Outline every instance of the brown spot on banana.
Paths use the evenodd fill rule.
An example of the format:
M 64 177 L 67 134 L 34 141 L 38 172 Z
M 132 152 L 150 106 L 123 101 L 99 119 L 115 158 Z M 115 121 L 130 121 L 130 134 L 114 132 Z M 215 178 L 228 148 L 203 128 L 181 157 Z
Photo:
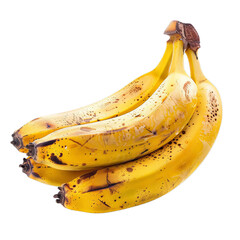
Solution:
M 82 144 L 74 140 L 69 138 L 69 140 L 81 146 L 82 147 L 94 137 L 94 135 L 92 136 L 90 136 L 89 139 L 88 139 Z M 90 148 L 89 147 L 89 149 L 90 149 Z
M 135 93 L 141 90 L 142 88 L 139 86 L 134 86 L 136 87 L 131 88 L 129 92 L 129 94 Z
M 49 128 L 53 127 L 53 125 L 49 123 L 46 123 L 46 127 Z
M 215 93 L 212 91 L 210 92 L 209 93 L 210 102 L 213 106 L 217 104 L 217 99 Z
M 95 171 L 92 171 L 81 176 L 80 179 L 84 179 L 89 178 L 93 176 L 97 173 L 97 170 L 93 170 Z
M 84 179 L 90 178 L 96 174 L 97 172 L 97 170 L 92 170 L 94 171 L 89 172 L 85 174 L 84 174 L 77 179 L 77 184 L 81 184 L 79 183 Z
M 165 96 L 162 100 L 162 104 L 167 98 L 167 96 Z
M 88 127 L 81 127 L 80 130 L 82 131 L 89 132 L 97 129 L 94 128 Z
M 88 119 L 84 119 L 84 122 L 88 123 L 94 118 L 86 118 Z
M 84 146 L 80 143 L 74 140 L 69 138 L 69 140 L 81 146 L 81 147 Z
M 121 99 L 115 99 L 116 100 L 112 102 L 114 103 L 116 103 Z
M 184 84 L 183 89 L 185 93 L 185 96 L 188 101 L 190 101 L 189 93 L 189 89 L 188 88 L 191 83 L 189 82 L 191 81 L 188 81 Z
M 105 204 L 107 203 L 103 201 L 99 199 L 98 199 L 101 203 L 110 208 L 112 208 L 107 204 Z
M 153 133 L 151 130 L 145 127 L 144 127 L 148 132 Z
M 34 172 L 32 172 L 32 175 L 37 178 L 41 178 L 39 174 Z
M 60 160 L 59 159 L 54 153 L 52 153 L 50 158 L 52 162 L 53 162 L 60 165 L 66 165 L 68 164 L 64 163 Z
M 149 149 L 148 149 L 144 150 L 144 151 L 140 153 L 141 155 L 147 152 Z
M 69 184 L 68 185 L 67 183 L 63 185 L 70 190 L 72 190 L 74 189 L 70 187 Z
M 51 140 L 49 141 L 43 142 L 36 145 L 35 147 L 43 147 L 51 145 L 55 143 L 57 141 L 55 140 Z
M 96 191 L 99 191 L 105 189 L 109 189 L 114 186 L 115 186 L 124 182 L 125 181 L 118 181 L 120 182 L 112 183 L 107 183 L 101 186 L 89 186 L 88 190 L 83 192 L 84 193 Z
M 132 172 L 134 170 L 132 168 L 128 168 L 126 169 L 128 172 Z
M 141 140 L 147 138 L 152 137 L 152 135 L 150 133 L 149 135 L 145 135 L 140 137 L 139 140 Z
M 105 131 L 103 134 L 105 135 L 112 134 L 112 133 L 121 131 L 127 128 L 128 127 L 124 127 L 122 128 L 110 130 Z
M 183 119 L 185 116 L 186 115 L 182 112 L 181 111 L 178 115 L 178 119 L 176 120 L 180 119 Z
M 94 148 L 90 148 L 86 146 L 85 145 L 85 149 L 87 149 L 91 151 L 92 152 L 94 152 L 98 149 Z

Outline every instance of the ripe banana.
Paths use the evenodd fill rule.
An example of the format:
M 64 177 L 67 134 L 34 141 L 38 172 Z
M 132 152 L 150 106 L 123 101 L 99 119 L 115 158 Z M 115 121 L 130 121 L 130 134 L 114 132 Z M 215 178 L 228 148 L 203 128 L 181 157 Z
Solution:
M 176 37 L 173 44 L 173 57 L 169 75 L 151 97 L 139 107 L 131 112 L 119 117 L 85 125 L 66 128 L 54 132 L 28 145 L 29 151 L 28 155 L 33 157 L 36 162 L 45 164 L 58 169 L 71 170 L 80 170 L 112 165 L 124 162 L 141 157 L 158 149 L 176 136 L 185 126 L 190 119 L 195 109 L 197 102 L 197 86 L 189 76 L 185 73 L 183 63 L 183 42 Z
M 28 159 L 23 159 L 23 163 L 18 166 L 22 167 L 22 171 L 30 178 L 37 181 L 50 185 L 56 186 L 60 186 L 65 183 L 70 181 L 79 176 L 87 173 L 91 171 L 84 170 L 86 171 L 67 171 L 55 169 L 45 165 L 36 163 L 31 157 L 26 158 Z
M 93 171 L 77 178 L 59 188 L 60 192 L 54 196 L 57 202 L 69 209 L 87 212 L 99 213 L 120 210 L 142 204 L 160 197 L 173 189 L 189 176 L 199 165 L 207 155 L 213 144 L 217 136 L 220 127 L 222 116 L 222 108 L 220 96 L 216 88 L 206 79 L 201 70 L 200 65 L 195 52 L 189 49 L 187 54 L 190 64 L 191 76 L 198 86 L 198 104 L 195 112 L 183 131 L 170 142 L 158 150 L 146 156 L 134 161 L 115 166 Z
M 71 126 L 82 125 L 82 124 L 91 123 L 111 118 L 122 115 L 135 109 L 148 99 L 155 91 L 163 81 L 167 77 L 172 55 L 172 42 L 169 41 L 162 59 L 156 68 L 152 71 L 138 78 L 114 94 L 100 101 L 90 105 L 71 111 L 52 115 L 38 118 L 35 119 L 26 124 L 18 130 L 12 134 L 13 139 L 12 143 L 20 152 L 27 152 L 26 145 L 34 141 L 35 140 L 43 137 L 54 131 Z

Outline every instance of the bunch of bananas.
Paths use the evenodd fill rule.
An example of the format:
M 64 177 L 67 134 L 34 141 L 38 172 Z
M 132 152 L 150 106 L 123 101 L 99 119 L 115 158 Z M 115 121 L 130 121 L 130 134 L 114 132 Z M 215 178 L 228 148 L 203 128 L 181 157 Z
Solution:
M 217 136 L 221 124 L 222 112 L 221 100 L 217 89 L 206 79 L 201 70 L 197 53 L 200 46 L 199 36 L 192 24 L 185 24 L 178 21 L 172 21 L 164 33 L 170 36 L 162 59 L 155 69 L 133 81 L 118 92 L 96 103 L 68 112 L 37 118 L 33 120 L 14 132 L 12 144 L 21 152 L 27 153 L 28 157 L 20 166 L 29 178 L 51 185 L 59 186 L 59 193 L 54 196 L 57 202 L 70 209 L 88 212 L 109 212 L 127 208 L 148 202 L 161 196 L 172 190 L 184 180 L 199 166 L 210 150 Z M 184 52 L 186 52 L 190 66 L 191 77 L 188 76 L 184 69 Z

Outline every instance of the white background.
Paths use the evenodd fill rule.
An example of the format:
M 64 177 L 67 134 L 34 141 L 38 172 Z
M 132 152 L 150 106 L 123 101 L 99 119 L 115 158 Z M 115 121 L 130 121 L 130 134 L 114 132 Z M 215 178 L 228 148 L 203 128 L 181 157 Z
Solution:
M 240 205 L 239 188 L 240 178 L 239 133 L 239 93 L 240 81 L 239 21 L 240 23 L 238 1 L 175 1 L 122 1 L 83 1 L 23 0 L 19 1 L 3 0 L 0 4 L 0 71 L 1 91 L 0 96 L 1 110 L 1 171 L 0 216 L 2 220 L 0 234 L 2 239 L 88 239 L 192 239 L 240 239 L 239 226 Z M 10 145 L 12 132 L 30 120 L 40 116 L 70 110 L 97 101 L 116 91 L 137 77 L 153 69 L 159 62 L 165 49 L 165 43 L 168 38 L 163 32 L 171 20 L 193 23 L 201 37 L 201 47 L 199 57 L 204 73 L 220 92 L 223 103 L 223 120 L 219 135 L 212 150 L 203 163 L 190 178 L 170 193 L 154 201 L 134 208 L 106 214 L 93 214 L 71 211 L 55 203 L 52 195 L 58 191 L 56 187 L 50 187 L 27 178 L 18 167 L 24 156 Z

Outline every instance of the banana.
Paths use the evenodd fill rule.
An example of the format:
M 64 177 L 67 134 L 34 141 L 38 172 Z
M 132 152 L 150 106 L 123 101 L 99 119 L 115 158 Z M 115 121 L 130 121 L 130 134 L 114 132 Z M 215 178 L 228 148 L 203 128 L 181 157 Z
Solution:
M 169 67 L 171 62 L 172 52 L 172 42 L 169 41 L 162 59 L 156 68 L 150 72 L 136 79 L 114 94 L 100 101 L 90 105 L 71 111 L 52 115 L 38 118 L 35 119 L 26 124 L 18 130 L 14 132 L 12 136 L 13 138 L 12 144 L 21 152 L 27 152 L 26 145 L 27 145 L 35 140 L 43 137 L 57 130 L 71 126 L 82 125 L 87 123 L 91 123 L 119 116 L 131 111 L 138 107 L 150 97 L 168 75 Z
M 33 157 L 35 161 L 58 169 L 71 170 L 81 170 L 107 166 L 117 164 L 141 157 L 159 148 L 175 137 L 185 126 L 190 119 L 195 109 L 197 102 L 197 86 L 189 76 L 185 73 L 183 63 L 183 43 L 177 34 L 173 44 L 173 57 L 169 75 L 151 97 L 143 104 L 133 111 L 122 116 L 95 123 L 88 124 L 81 126 L 70 127 L 56 131 L 28 145 L 29 151 L 28 155 Z
M 207 155 L 211 148 L 217 136 L 221 124 L 222 114 L 222 106 L 220 97 L 216 88 L 206 79 L 201 70 L 197 55 L 198 54 L 188 48 L 187 53 L 190 65 L 191 76 L 198 86 L 198 103 L 194 114 L 182 132 L 167 144 L 158 150 L 146 156 L 134 161 L 115 166 L 105 168 L 100 170 L 96 170 L 81 176 L 61 186 L 59 193 L 54 196 L 57 202 L 69 209 L 87 212 L 98 213 L 109 212 L 123 209 L 139 205 L 150 201 L 162 196 L 172 190 L 188 177 L 199 165 Z
M 79 176 L 87 173 L 91 171 L 84 170 L 86 171 L 70 171 L 58 170 L 45 165 L 36 163 L 31 157 L 26 158 L 28 159 L 23 158 L 23 163 L 19 165 L 22 169 L 23 172 L 30 178 L 37 181 L 50 185 L 56 186 L 60 186 L 65 183 L 70 181 Z

